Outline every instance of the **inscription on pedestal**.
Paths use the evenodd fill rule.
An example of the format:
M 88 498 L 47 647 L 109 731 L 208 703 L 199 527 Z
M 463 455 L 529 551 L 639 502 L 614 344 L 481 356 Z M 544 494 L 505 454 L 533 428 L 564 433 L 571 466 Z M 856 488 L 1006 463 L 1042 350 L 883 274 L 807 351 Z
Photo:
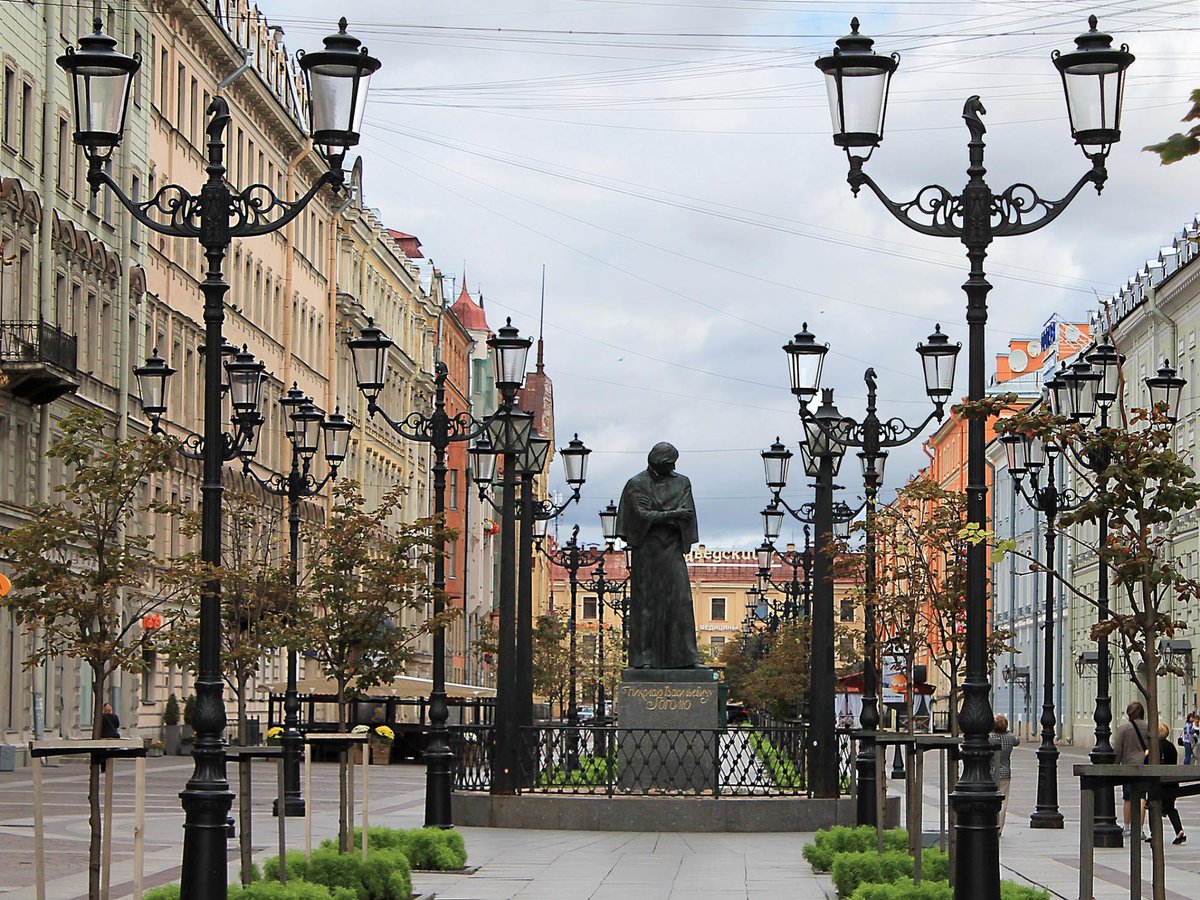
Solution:
M 664 670 L 660 672 L 642 669 L 626 671 L 618 693 L 619 784 L 625 790 L 656 790 L 706 792 L 713 790 L 719 777 L 718 760 L 720 717 L 718 685 L 707 670 Z M 663 680 L 653 680 L 660 674 Z

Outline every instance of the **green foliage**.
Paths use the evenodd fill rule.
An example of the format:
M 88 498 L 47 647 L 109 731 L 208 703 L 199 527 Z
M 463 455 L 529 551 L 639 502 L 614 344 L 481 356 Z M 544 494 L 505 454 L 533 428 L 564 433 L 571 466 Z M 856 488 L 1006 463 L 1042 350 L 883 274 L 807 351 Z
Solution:
M 363 865 L 359 856 L 354 853 L 343 854 L 330 850 L 321 850 L 314 852 L 309 862 L 309 867 L 304 879 L 331 888 L 341 887 L 355 890 L 358 900 L 369 900 L 367 890 L 363 882 L 362 871 Z
M 888 851 L 880 855 L 873 850 L 865 852 L 848 852 L 835 855 L 831 867 L 833 882 L 839 898 L 850 898 L 860 885 L 872 883 L 890 884 L 904 877 L 912 878 L 914 869 L 914 860 L 906 851 Z M 932 881 L 947 880 L 949 868 L 948 858 L 942 850 L 928 849 L 922 852 L 922 876 Z
M 1175 133 L 1162 142 L 1144 147 L 1143 150 L 1158 154 L 1163 165 L 1168 165 L 1200 152 L 1200 124 L 1194 126 L 1186 133 Z M 1200 120 L 1200 88 L 1191 93 L 1191 108 L 1181 121 L 1187 122 Z
M 922 884 L 917 887 L 910 878 L 901 878 L 894 883 L 886 884 L 873 883 L 861 884 L 852 895 L 852 900 L 952 900 L 954 892 L 947 881 L 930 881 L 923 879 Z
M 751 731 L 749 735 L 749 740 L 753 748 L 767 767 L 776 786 L 787 788 L 803 788 L 805 783 L 803 778 L 790 759 L 782 755 L 769 739 L 757 732 Z
M 901 878 L 890 884 L 861 884 L 851 896 L 851 900 L 952 900 L 953 890 L 946 880 L 931 881 L 923 878 L 920 886 L 914 885 L 911 878 Z M 1000 881 L 1000 900 L 1049 900 L 1049 894 L 1044 891 L 1007 881 Z
M 829 829 L 817 832 L 812 843 L 805 845 L 802 851 L 804 857 L 812 866 L 815 871 L 827 873 L 831 869 L 833 858 L 837 853 L 874 851 L 877 845 L 876 830 L 869 826 L 848 827 L 844 826 L 835 826 Z M 908 839 L 906 830 L 897 828 L 884 831 L 884 851 L 907 851 Z
M 269 881 L 254 883 L 245 887 L 231 885 L 228 894 L 229 900 L 356 900 L 359 896 L 354 890 L 346 888 L 333 888 L 289 877 L 287 884 Z
M 542 773 L 537 780 L 539 786 L 558 786 L 563 785 L 594 786 L 607 784 L 609 769 L 609 759 L 592 755 L 580 755 L 578 759 L 579 767 L 568 770 L 564 767 L 554 767 Z
M 546 697 L 551 704 L 557 702 L 561 711 L 565 706 L 565 697 L 569 687 L 570 661 L 567 620 L 564 613 L 557 612 L 539 616 L 534 626 L 532 636 L 532 679 L 534 691 Z
M 182 715 L 184 724 L 192 725 L 195 710 L 196 698 L 194 694 L 186 696 Z
M 295 603 L 296 637 L 315 657 L 322 673 L 338 684 L 340 724 L 344 724 L 346 688 L 352 677 L 358 691 L 391 681 L 413 657 L 412 642 L 421 634 L 452 621 L 457 613 L 450 607 L 439 621 L 423 620 L 425 609 L 433 604 L 433 589 L 427 576 L 444 540 L 453 535 L 430 517 L 404 523 L 398 518 L 404 491 L 401 487 L 387 492 L 373 511 L 367 512 L 365 499 L 356 481 L 340 479 L 333 491 L 334 505 L 325 523 L 308 523 L 304 528 L 305 558 L 310 562 Z
M 178 725 L 180 720 L 181 713 L 179 704 L 176 697 L 173 693 L 168 696 L 165 706 L 162 720 L 164 725 Z
M 147 891 L 143 895 L 143 900 L 179 900 L 181 889 L 179 884 L 169 884 L 153 888 Z
M 286 857 L 288 879 L 307 879 L 308 861 L 303 851 L 288 851 Z M 279 858 L 275 856 L 268 859 L 263 866 L 263 878 L 268 881 L 279 881 Z
M 373 855 L 376 850 L 401 852 L 406 859 L 406 867 L 422 870 L 457 870 L 466 867 L 467 856 L 464 839 L 460 833 L 452 829 L 423 828 L 406 830 L 383 827 L 371 827 L 368 832 L 369 855 Z M 320 844 L 322 850 L 336 850 L 336 840 L 327 839 Z M 361 847 L 361 829 L 355 828 L 351 846 Z

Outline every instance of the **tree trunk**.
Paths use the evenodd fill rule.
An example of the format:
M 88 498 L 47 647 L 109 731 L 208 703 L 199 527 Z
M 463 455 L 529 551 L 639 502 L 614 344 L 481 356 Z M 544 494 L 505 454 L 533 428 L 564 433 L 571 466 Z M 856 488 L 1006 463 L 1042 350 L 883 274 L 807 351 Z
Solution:
M 249 675 L 239 674 L 236 681 L 237 721 L 237 736 L 239 746 L 247 746 L 248 736 L 248 724 L 246 691 Z
M 339 853 L 350 853 L 351 835 L 349 829 L 348 789 L 348 780 L 350 776 L 349 752 L 339 754 L 339 824 L 338 839 Z M 346 679 L 338 679 L 337 693 L 338 731 L 343 734 L 347 729 L 346 691 Z
M 89 764 L 89 783 L 88 794 L 90 834 L 89 845 L 88 896 L 94 900 L 100 897 L 101 867 L 102 818 L 100 804 L 100 776 L 102 769 L 101 764 L 94 755 Z M 93 666 L 93 693 L 92 700 L 93 710 L 92 739 L 100 739 L 102 735 L 103 722 L 104 690 L 108 674 L 100 667 Z

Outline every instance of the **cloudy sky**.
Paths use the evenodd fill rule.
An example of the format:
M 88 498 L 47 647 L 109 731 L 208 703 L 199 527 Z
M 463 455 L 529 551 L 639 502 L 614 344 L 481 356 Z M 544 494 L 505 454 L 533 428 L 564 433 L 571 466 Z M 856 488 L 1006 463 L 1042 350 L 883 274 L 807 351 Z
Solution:
M 537 333 L 542 267 L 546 270 L 544 330 L 546 367 L 554 382 L 559 444 L 576 431 L 594 451 L 584 501 L 562 519 L 598 541 L 597 512 L 645 462 L 645 452 L 658 440 L 674 442 L 698 500 L 701 540 L 711 547 L 753 548 L 761 539 L 758 511 L 767 499 L 758 452 L 779 434 L 794 450 L 801 431 L 780 346 L 805 323 L 831 350 L 824 375 L 844 414 L 863 414 L 865 367 L 879 371 L 881 414 L 919 421 L 929 412 L 914 346 L 938 324 L 965 345 L 963 250 L 957 242 L 911 233 L 867 193 L 854 200 L 845 182 L 846 159 L 832 144 L 823 79 L 813 64 L 858 16 L 880 52 L 900 52 L 883 142 L 866 169 L 896 201 L 935 181 L 958 193 L 965 181 L 967 132 L 960 119 L 965 98 L 979 93 L 986 107 L 988 180 L 995 191 L 1025 181 L 1051 199 L 1065 194 L 1089 165 L 1070 138 L 1061 87 L 1049 53 L 1071 49 L 1090 12 L 1138 57 L 1127 80 L 1123 141 L 1113 150 L 1103 196 L 1088 188 L 1058 220 L 1036 235 L 996 241 L 990 256 L 989 356 L 1017 337 L 1036 338 L 1051 314 L 1081 322 L 1197 213 L 1200 158 L 1165 168 L 1141 147 L 1180 129 L 1189 94 L 1200 82 L 1197 2 L 1122 2 L 749 0 L 358 0 L 339 9 L 384 66 L 372 85 L 363 146 L 366 200 L 394 228 L 413 233 L 443 272 L 482 294 L 493 329 L 510 316 L 523 333 Z M 270 19 L 285 26 L 289 48 L 314 47 L 333 22 L 325 4 L 309 0 L 260 0 Z M 894 490 L 925 460 L 918 440 L 889 459 L 887 487 Z M 841 479 L 852 502 L 862 493 L 849 459 Z M 795 504 L 811 497 L 798 477 L 787 495 Z M 957 386 L 966 391 L 965 346 Z

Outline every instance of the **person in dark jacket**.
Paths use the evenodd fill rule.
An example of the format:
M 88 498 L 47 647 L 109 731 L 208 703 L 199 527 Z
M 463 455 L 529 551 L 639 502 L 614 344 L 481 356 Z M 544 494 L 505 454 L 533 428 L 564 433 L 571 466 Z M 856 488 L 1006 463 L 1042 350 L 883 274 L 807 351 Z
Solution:
M 121 737 L 120 730 L 120 721 L 118 716 L 113 710 L 111 703 L 105 703 L 103 709 L 101 728 L 101 738 L 110 739 L 118 739 Z
M 1181 822 L 1181 818 L 1176 806 L 1176 800 L 1178 796 L 1178 786 L 1174 784 L 1164 784 L 1162 790 L 1162 814 L 1170 820 L 1176 835 L 1172 843 L 1178 845 L 1185 843 L 1187 839 Z M 1170 727 L 1165 723 L 1159 723 L 1160 749 L 1160 765 L 1178 765 L 1178 751 L 1169 739 L 1170 735 Z

